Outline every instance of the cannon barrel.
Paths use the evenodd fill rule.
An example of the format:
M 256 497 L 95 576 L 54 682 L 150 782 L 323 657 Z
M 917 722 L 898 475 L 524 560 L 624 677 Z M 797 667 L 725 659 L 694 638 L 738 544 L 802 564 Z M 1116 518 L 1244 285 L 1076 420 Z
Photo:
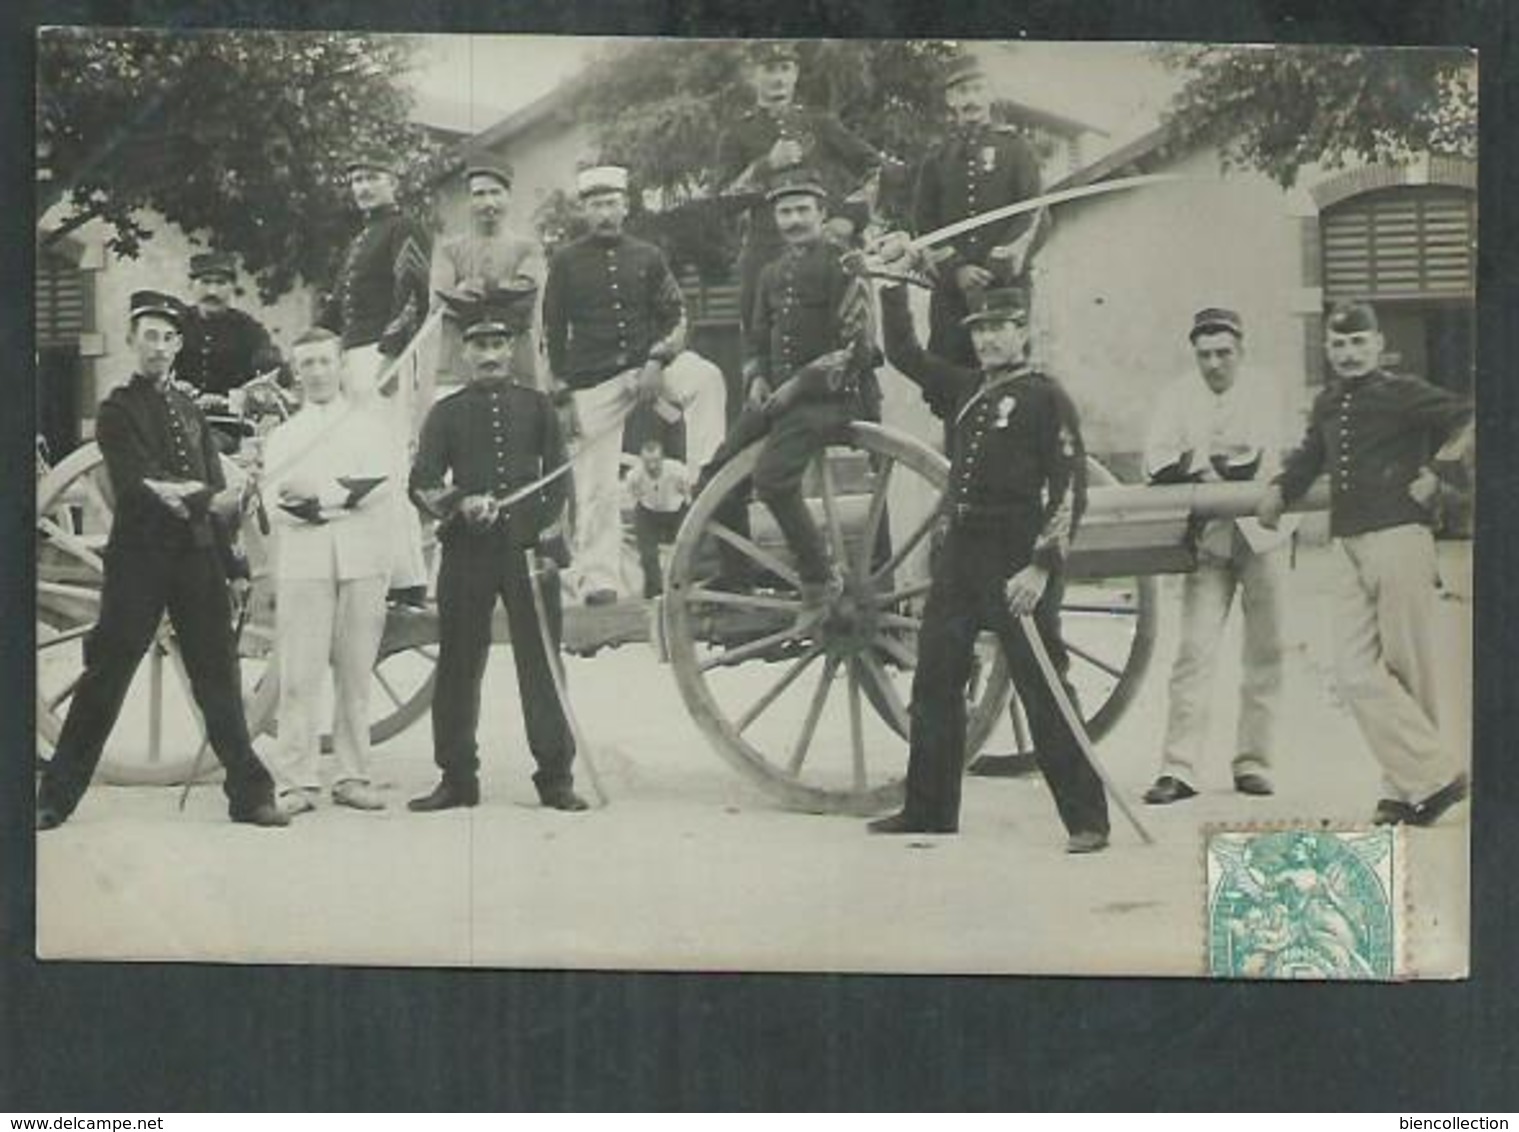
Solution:
M 1253 513 L 1267 486 L 1258 482 L 1212 482 L 1192 484 L 1157 485 L 1116 485 L 1090 488 L 1087 512 L 1089 518 L 1101 517 L 1106 522 L 1121 522 L 1126 517 L 1145 518 L 1161 514 L 1173 515 L 1184 513 L 1190 518 L 1210 519 L 1250 517 Z M 1329 483 L 1322 477 L 1289 510 L 1299 512 L 1326 510 L 1329 504 Z

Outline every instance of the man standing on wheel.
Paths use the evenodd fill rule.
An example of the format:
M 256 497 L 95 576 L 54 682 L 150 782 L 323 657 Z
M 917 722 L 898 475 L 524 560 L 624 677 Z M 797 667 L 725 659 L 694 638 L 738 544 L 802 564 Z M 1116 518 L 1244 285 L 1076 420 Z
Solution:
M 232 821 L 261 826 L 284 826 L 289 820 L 274 803 L 271 777 L 253 750 L 244 713 L 227 586 L 227 535 L 222 523 L 238 509 L 238 492 L 227 489 L 209 427 L 197 406 L 170 381 L 173 363 L 180 346 L 184 312 L 178 299 L 145 290 L 131 295 L 128 340 L 138 362 L 134 376 L 104 399 L 97 418 L 96 436 L 118 505 L 105 554 L 99 619 L 85 645 L 86 662 L 52 759 L 41 776 L 35 826 L 50 830 L 68 820 L 86 790 L 137 670 L 167 610 L 184 659 L 192 694 L 203 718 L 210 745 L 226 771 L 224 788 Z
M 1110 828 L 1102 783 L 1060 712 L 1058 702 L 1015 618 L 1030 614 L 1062 680 L 1067 658 L 1059 629 L 1063 561 L 1085 505 L 1085 455 L 1074 405 L 1057 382 L 1027 366 L 1027 295 L 1018 289 L 990 290 L 966 320 L 981 368 L 964 368 L 924 351 L 916 337 L 902 284 L 882 288 L 883 323 L 887 360 L 929 395 L 952 408 L 949 483 L 943 505 L 947 531 L 939 552 L 923 617 L 910 707 L 911 733 L 906 802 L 902 812 L 869 823 L 872 833 L 958 832 L 965 742 L 965 694 L 976 637 L 984 627 L 997 633 L 1028 717 L 1038 762 L 1068 833 L 1067 852 L 1088 853 L 1106 848 Z M 886 259 L 902 259 L 907 241 L 900 237 L 888 242 Z
M 537 765 L 534 782 L 543 806 L 564 811 L 584 811 L 588 804 L 573 790 L 574 741 L 548 666 L 560 660 L 546 653 L 538 625 L 525 550 L 536 547 L 563 510 L 568 492 L 564 475 L 503 510 L 502 499 L 562 467 L 567 458 L 556 414 L 547 395 L 513 381 L 510 363 L 517 337 L 530 332 L 535 291 L 490 292 L 477 300 L 450 300 L 463 328 L 463 356 L 471 382 L 438 402 L 426 417 L 410 482 L 411 498 L 423 512 L 438 521 L 442 555 L 438 580 L 439 654 L 432 711 L 434 757 L 443 777 L 433 791 L 408 803 L 412 811 L 429 812 L 479 804 L 477 731 L 482 680 L 490 649 L 493 611 L 499 597 L 505 604 L 528 744 Z M 557 649 L 561 626 L 557 583 L 544 595 L 550 633 Z

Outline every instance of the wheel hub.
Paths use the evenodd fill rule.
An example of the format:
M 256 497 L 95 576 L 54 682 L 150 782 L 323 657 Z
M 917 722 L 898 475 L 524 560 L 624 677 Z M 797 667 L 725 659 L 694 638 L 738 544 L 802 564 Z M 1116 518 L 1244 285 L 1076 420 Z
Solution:
M 828 603 L 820 623 L 821 632 L 825 638 L 828 655 L 842 659 L 861 653 L 871 647 L 877 633 L 877 605 L 876 596 L 870 586 L 851 578 L 845 582 L 842 592 Z

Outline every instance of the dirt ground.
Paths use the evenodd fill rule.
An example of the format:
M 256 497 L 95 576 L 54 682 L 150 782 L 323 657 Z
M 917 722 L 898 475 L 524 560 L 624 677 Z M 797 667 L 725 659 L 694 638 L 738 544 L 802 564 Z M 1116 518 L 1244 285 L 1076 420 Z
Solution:
M 1329 612 L 1324 583 L 1332 551 L 1305 550 L 1291 579 L 1289 676 L 1274 798 L 1246 800 L 1230 790 L 1227 757 L 1238 668 L 1237 625 L 1224 645 L 1214 721 L 1217 755 L 1197 799 L 1160 809 L 1138 803 L 1156 769 L 1175 628 L 1177 581 L 1163 581 L 1160 640 L 1142 693 L 1098 752 L 1157 843 L 1144 847 L 1115 808 L 1111 850 L 1084 858 L 1067 857 L 1054 809 L 1039 779 L 968 780 L 959 837 L 868 838 L 859 819 L 787 813 L 727 766 L 695 728 L 667 669 L 641 644 L 568 662 L 570 687 L 612 803 L 606 809 L 573 816 L 538 809 L 516 707 L 509 649 L 495 648 L 487 681 L 482 806 L 472 811 L 413 816 L 403 802 L 434 782 L 426 720 L 376 749 L 376 779 L 390 787 L 391 808 L 373 815 L 324 807 L 280 832 L 231 825 L 216 786 L 197 787 L 184 814 L 176 810 L 177 790 L 96 786 L 67 826 L 38 838 L 38 953 L 45 958 L 179 959 L 420 965 L 781 970 L 1202 974 L 1205 910 L 1202 829 L 1210 823 L 1301 821 L 1365 822 L 1378 795 L 1378 775 L 1351 719 L 1329 687 Z M 1406 831 L 1406 955 L 1415 973 L 1451 977 L 1465 972 L 1469 889 L 1467 807 L 1458 807 L 1435 829 Z M 1454 741 L 1470 747 L 1470 546 L 1443 546 L 1442 630 L 1447 648 L 1446 689 Z

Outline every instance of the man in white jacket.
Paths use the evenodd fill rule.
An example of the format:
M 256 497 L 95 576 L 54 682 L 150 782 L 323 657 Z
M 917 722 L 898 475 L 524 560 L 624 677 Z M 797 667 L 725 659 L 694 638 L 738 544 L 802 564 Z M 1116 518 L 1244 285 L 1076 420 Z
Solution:
M 1281 595 L 1285 532 L 1266 531 L 1253 518 L 1208 520 L 1197 533 L 1198 568 L 1183 579 L 1180 643 L 1170 682 L 1168 719 L 1159 776 L 1143 797 L 1151 805 L 1171 804 L 1197 794 L 1198 765 L 1209 736 L 1209 709 L 1216 652 L 1237 593 L 1244 619 L 1239 716 L 1232 766 L 1234 790 L 1245 795 L 1270 795 L 1274 789 L 1270 778 L 1282 684 Z M 1151 483 L 1269 481 L 1279 467 L 1282 446 L 1280 392 L 1269 375 L 1244 366 L 1244 325 L 1237 311 L 1209 307 L 1196 313 L 1189 335 L 1196 368 L 1165 389 L 1152 418 L 1146 445 L 1146 471 Z
M 369 687 L 386 620 L 386 593 L 393 554 L 389 524 L 396 485 L 388 478 L 390 446 L 385 422 L 372 406 L 352 404 L 342 392 L 343 361 L 340 339 L 330 331 L 316 327 L 297 338 L 292 347 L 294 369 L 304 395 L 303 409 L 269 436 L 264 456 L 264 492 L 275 524 L 276 631 L 280 686 L 277 746 L 270 762 L 282 809 L 291 816 L 312 810 L 320 793 L 318 754 L 323 721 L 317 719 L 327 672 L 331 667 L 334 691 L 333 746 L 337 767 L 332 788 L 333 803 L 361 810 L 384 809 L 385 801 L 369 781 Z

